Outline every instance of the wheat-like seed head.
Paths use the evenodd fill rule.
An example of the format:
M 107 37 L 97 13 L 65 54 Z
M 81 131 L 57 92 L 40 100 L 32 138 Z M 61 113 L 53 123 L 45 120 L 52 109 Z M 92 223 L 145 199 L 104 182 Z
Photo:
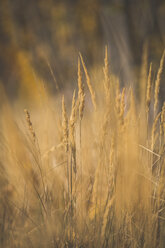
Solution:
M 165 103 L 164 101 L 161 113 L 161 117 L 160 130 L 160 137 L 162 137 L 165 133 Z
M 151 149 L 153 150 L 154 149 L 155 139 L 155 134 L 157 126 L 158 121 L 161 115 L 161 112 L 159 112 L 156 117 L 153 124 L 152 128 L 151 143 Z
M 69 137 L 70 145 L 71 149 L 74 162 L 73 165 L 74 172 L 76 173 L 76 150 L 75 133 L 75 126 L 76 122 L 77 110 L 77 105 L 78 107 L 76 100 L 76 93 L 74 89 L 74 91 L 72 101 L 72 106 L 70 119 L 69 132 Z
M 109 171 L 108 178 L 109 188 L 110 186 L 112 191 L 113 190 L 114 176 L 115 168 L 114 164 L 115 150 L 115 137 L 114 132 L 112 135 L 110 147 L 109 158 L 109 167 L 108 171 Z
M 31 120 L 29 111 L 26 109 L 24 109 L 24 111 L 26 115 L 26 119 L 29 130 L 32 136 L 34 143 L 36 140 L 36 134 L 35 134 Z
M 90 80 L 90 77 L 89 77 L 87 69 L 81 54 L 79 53 L 80 58 L 82 63 L 83 68 L 85 73 L 86 79 L 87 84 L 90 92 L 93 105 L 95 110 L 96 110 L 96 100 L 95 93 Z
M 64 97 L 63 95 L 62 100 L 62 122 L 63 138 L 63 143 L 65 147 L 67 153 L 68 149 L 68 132 L 69 134 L 68 125 L 68 119 L 66 109 Z
M 72 106 L 70 118 L 69 132 L 70 136 L 69 134 L 71 146 L 74 146 L 75 143 L 74 138 L 75 125 L 76 121 L 76 101 L 75 96 L 75 92 L 74 90 L 72 101 Z
M 83 117 L 84 108 L 85 104 L 85 99 L 84 86 L 82 82 L 82 77 L 80 64 L 80 60 L 78 57 L 78 91 L 79 89 L 78 93 L 79 107 L 79 117 L 81 121 Z
M 160 64 L 157 75 L 155 85 L 154 100 L 154 113 L 156 114 L 157 109 L 158 105 L 158 101 L 160 86 L 160 82 L 163 69 L 165 55 L 165 51 L 164 51 L 161 59 Z
M 74 127 L 75 126 L 76 118 L 76 91 L 74 90 L 72 101 L 72 106 L 70 118 L 70 125 Z
M 146 111 L 148 114 L 149 110 L 149 109 L 151 101 L 151 86 L 152 72 L 152 64 L 151 62 L 148 76 L 147 88 L 146 95 Z
M 108 54 L 108 50 L 106 45 L 105 49 L 105 53 L 104 66 L 103 70 L 104 74 L 104 86 L 106 98 L 106 100 L 109 96 L 110 85 L 109 82 L 110 84 L 109 80 L 110 82 L 109 74 L 109 69 Z

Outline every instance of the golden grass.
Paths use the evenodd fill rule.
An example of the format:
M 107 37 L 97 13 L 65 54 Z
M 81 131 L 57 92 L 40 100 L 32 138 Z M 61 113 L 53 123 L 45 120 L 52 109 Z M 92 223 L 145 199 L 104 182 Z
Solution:
M 164 51 L 161 59 L 160 64 L 157 75 L 155 85 L 154 100 L 155 98 L 154 107 L 154 113 L 156 113 L 158 105 L 159 92 L 160 88 L 160 82 L 163 69 L 164 62 L 165 56 L 165 51 Z
M 44 94 L 40 94 L 39 105 L 30 98 L 29 111 L 25 109 L 25 117 L 23 111 L 23 95 L 14 107 L 8 101 L 5 93 L 1 96 L 0 147 L 0 183 L 1 187 L 0 206 L 0 224 L 1 230 L 0 247 L 100 247 L 163 248 L 165 243 L 165 193 L 164 189 L 165 171 L 164 155 L 165 137 L 165 103 L 157 115 L 160 80 L 163 68 L 164 53 L 161 60 L 154 91 L 152 93 L 152 66 L 150 65 L 148 76 L 143 80 L 142 97 L 136 97 L 132 88 L 128 86 L 121 88 L 119 82 L 110 71 L 108 59 L 108 51 L 106 47 L 102 79 L 101 85 L 96 82 L 91 85 L 90 77 L 81 55 L 78 61 L 78 76 L 77 80 L 78 94 L 74 91 L 71 105 L 68 96 L 53 96 L 44 89 Z M 90 104 L 89 94 L 85 92 L 80 60 L 82 65 L 94 107 L 98 111 L 94 111 Z M 96 102 L 94 87 L 98 94 Z M 146 99 L 139 102 L 145 95 Z M 145 70 L 146 74 L 146 57 L 145 60 Z

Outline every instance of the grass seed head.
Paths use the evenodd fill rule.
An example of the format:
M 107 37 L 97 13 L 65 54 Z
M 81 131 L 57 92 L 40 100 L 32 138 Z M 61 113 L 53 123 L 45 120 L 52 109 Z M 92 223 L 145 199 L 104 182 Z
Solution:
M 158 105 L 158 100 L 159 96 L 160 86 L 161 76 L 163 71 L 164 61 L 165 55 L 165 51 L 164 51 L 161 59 L 160 64 L 157 75 L 155 85 L 154 100 L 154 113 L 156 114 L 157 109 Z
M 80 63 L 80 59 L 78 57 L 78 92 L 79 108 L 79 117 L 81 121 L 83 117 L 85 103 L 85 99 L 84 86 L 82 82 L 82 76 Z
M 66 151 L 68 151 L 68 131 L 69 133 L 68 126 L 68 119 L 66 109 L 64 97 L 63 95 L 62 100 L 62 121 L 63 137 L 63 143 L 65 147 Z
M 95 110 L 96 110 L 96 101 L 95 92 L 91 83 L 89 75 L 85 64 L 83 58 L 81 54 L 79 54 L 82 64 L 85 74 L 86 78 L 86 81 L 90 92 L 93 105 Z
M 24 109 L 24 111 L 26 115 L 26 119 L 29 130 L 33 138 L 34 143 L 36 140 L 36 134 L 35 134 L 31 120 L 29 111 L 26 109 Z

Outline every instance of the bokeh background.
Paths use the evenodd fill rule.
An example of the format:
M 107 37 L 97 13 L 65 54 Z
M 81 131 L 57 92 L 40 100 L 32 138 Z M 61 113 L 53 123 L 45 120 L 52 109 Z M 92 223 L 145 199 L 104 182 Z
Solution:
M 76 80 L 77 62 L 78 53 L 81 52 L 89 69 L 96 68 L 103 63 L 105 45 L 109 46 L 109 55 L 111 63 L 111 69 L 120 79 L 123 83 L 128 82 L 136 82 L 138 77 L 143 58 L 143 54 L 147 53 L 148 61 L 152 61 L 156 69 L 159 64 L 160 58 L 165 47 L 165 0 L 58 0 L 0 0 L 0 80 L 3 84 L 8 94 L 12 97 L 17 97 L 18 88 L 22 85 L 26 85 L 27 89 L 39 78 L 48 84 L 52 91 L 55 92 L 74 85 Z

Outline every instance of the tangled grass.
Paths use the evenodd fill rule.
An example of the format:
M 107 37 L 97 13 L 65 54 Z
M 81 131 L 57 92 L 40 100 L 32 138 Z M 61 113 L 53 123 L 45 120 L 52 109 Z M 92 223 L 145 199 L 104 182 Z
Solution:
M 108 53 L 106 48 L 103 72 L 105 77 L 98 84 L 94 84 L 90 77 L 81 53 L 78 60 L 78 80 L 77 89 L 73 94 L 71 109 L 69 97 L 59 96 L 52 96 L 42 83 L 38 83 L 39 103 L 30 107 L 23 112 L 23 101 L 19 100 L 15 107 L 10 105 L 2 87 L 1 89 L 0 154 L 0 227 L 1 231 L 0 240 L 0 247 L 85 247 L 100 247 L 163 248 L 165 244 L 165 163 L 164 159 L 165 149 L 165 103 L 159 107 L 159 90 L 164 61 L 165 52 L 162 56 L 156 79 L 153 79 L 151 64 L 148 72 L 147 64 L 143 64 L 143 70 L 148 77 L 143 77 L 140 97 L 135 96 L 133 87 L 129 86 L 122 89 L 117 78 L 115 78 L 109 70 Z

